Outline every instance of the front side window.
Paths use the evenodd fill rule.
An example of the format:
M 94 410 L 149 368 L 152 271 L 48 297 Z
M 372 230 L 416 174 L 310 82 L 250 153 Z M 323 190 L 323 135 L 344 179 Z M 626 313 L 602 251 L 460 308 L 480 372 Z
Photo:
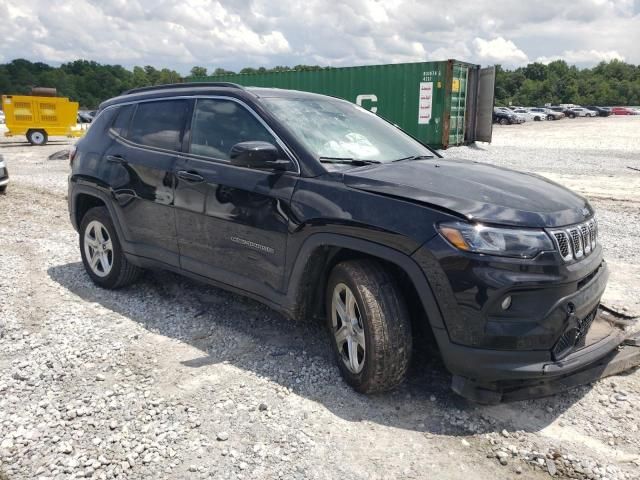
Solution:
M 294 98 L 275 97 L 263 99 L 273 114 L 293 132 L 303 144 L 322 161 L 359 160 L 381 162 L 389 162 L 413 156 L 433 156 L 431 151 L 408 135 L 371 112 L 349 102 L 327 98 Z
M 181 151 L 182 134 L 190 106 L 186 100 L 165 100 L 139 103 L 129 127 L 127 139 L 142 145 L 176 151 Z
M 231 148 L 237 143 L 249 141 L 264 141 L 276 145 L 276 140 L 260 122 L 246 108 L 234 101 L 219 99 L 198 99 L 196 105 L 191 128 L 191 140 L 190 153 L 229 161 Z

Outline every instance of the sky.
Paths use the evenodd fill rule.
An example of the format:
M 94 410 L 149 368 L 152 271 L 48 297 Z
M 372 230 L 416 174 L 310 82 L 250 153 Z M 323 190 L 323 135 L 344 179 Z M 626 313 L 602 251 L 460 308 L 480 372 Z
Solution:
M 510 69 L 535 61 L 547 63 L 559 58 L 582 67 L 615 58 L 640 65 L 640 0 L 422 0 L 242 0 L 220 1 L 192 0 L 0 0 L 0 64 L 19 57 L 55 65 L 81 58 L 125 66 L 146 65 L 172 68 L 185 75 L 194 64 L 211 70 L 220 67 L 236 71 L 243 67 L 307 64 L 330 66 L 341 66 L 439 60 L 453 58 L 483 65 L 500 64 Z

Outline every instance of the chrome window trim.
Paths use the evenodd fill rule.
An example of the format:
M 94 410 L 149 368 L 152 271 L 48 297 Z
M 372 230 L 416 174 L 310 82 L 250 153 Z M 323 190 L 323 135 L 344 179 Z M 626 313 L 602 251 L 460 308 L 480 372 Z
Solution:
M 181 95 L 175 96 L 136 100 L 128 102 L 123 102 L 108 106 L 100 112 L 96 119 L 106 111 L 113 108 L 117 108 L 126 105 L 136 105 L 142 103 L 170 100 L 187 100 L 208 99 L 229 100 L 237 103 L 249 111 L 272 136 L 296 167 L 296 171 L 286 171 L 281 173 L 301 175 L 301 169 L 299 160 L 288 147 L 265 121 L 251 107 L 241 100 L 233 97 L 221 95 Z M 186 159 L 193 159 L 209 161 L 233 167 L 254 171 L 257 170 L 247 167 L 233 165 L 227 160 L 217 158 L 170 150 L 139 144 L 131 141 L 121 136 L 110 128 L 109 132 L 126 145 L 144 150 L 149 150 L 158 153 Z

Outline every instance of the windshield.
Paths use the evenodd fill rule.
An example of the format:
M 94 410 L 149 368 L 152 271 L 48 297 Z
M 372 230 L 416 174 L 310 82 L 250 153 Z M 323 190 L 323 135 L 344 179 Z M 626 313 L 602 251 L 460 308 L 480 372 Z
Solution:
M 291 98 L 274 97 L 263 99 L 275 116 L 282 122 L 287 125 L 302 143 L 322 161 L 336 162 L 353 160 L 375 162 L 390 162 L 411 157 L 434 156 L 430 150 L 397 128 L 383 120 L 376 115 L 354 104 L 342 100 L 318 98 Z

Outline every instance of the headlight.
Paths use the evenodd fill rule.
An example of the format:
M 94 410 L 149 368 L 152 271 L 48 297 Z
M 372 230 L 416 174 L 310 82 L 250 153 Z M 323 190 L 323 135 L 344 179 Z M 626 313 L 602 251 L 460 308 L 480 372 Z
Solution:
M 460 222 L 452 222 L 450 223 L 443 223 L 438 226 L 439 231 L 446 240 L 458 249 L 470 252 L 521 258 L 534 258 L 539 252 L 554 250 L 553 242 L 544 231 L 533 229 L 501 228 L 485 226 L 480 224 L 472 224 Z

